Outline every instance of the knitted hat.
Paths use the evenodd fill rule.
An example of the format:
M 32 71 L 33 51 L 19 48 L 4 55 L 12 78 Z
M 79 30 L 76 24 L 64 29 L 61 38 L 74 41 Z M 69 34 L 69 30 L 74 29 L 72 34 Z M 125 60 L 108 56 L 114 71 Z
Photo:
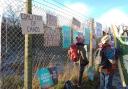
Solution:
M 77 38 L 76 36 L 76 41 L 79 43 L 84 43 L 84 37 L 82 37 L 78 36 Z

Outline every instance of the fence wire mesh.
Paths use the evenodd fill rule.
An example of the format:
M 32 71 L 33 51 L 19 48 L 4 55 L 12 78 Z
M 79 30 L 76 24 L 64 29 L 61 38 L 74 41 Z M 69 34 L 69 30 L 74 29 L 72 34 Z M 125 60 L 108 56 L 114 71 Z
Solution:
M 70 11 L 72 10 L 62 8 L 62 7 L 57 6 L 44 0 L 42 2 L 38 2 L 34 0 L 32 6 L 32 13 L 34 14 L 43 16 L 44 25 L 45 29 L 44 27 L 45 32 L 42 34 L 33 34 L 32 37 L 32 58 L 33 82 L 33 89 L 39 89 L 39 86 L 36 86 L 36 84 L 38 85 L 39 84 L 36 80 L 38 79 L 35 79 L 36 71 L 38 68 L 43 67 L 48 67 L 52 65 L 59 65 L 63 66 L 68 63 L 67 62 L 68 57 L 67 54 L 67 49 L 64 49 L 62 44 L 63 40 L 62 30 L 61 26 L 66 25 L 71 27 L 71 25 L 72 17 L 75 16 L 84 24 L 85 18 L 79 15 L 76 15 L 78 14 Z M 22 33 L 20 21 L 20 13 L 23 13 L 24 11 L 25 2 L 24 2 L 20 0 L 8 0 L 7 2 L 3 1 L 3 6 L 5 6 L 3 17 L 1 33 L 1 42 L 2 40 L 1 49 L 1 61 L 2 59 L 1 68 L 2 84 L 1 88 L 4 89 L 22 89 L 24 85 L 23 86 L 24 78 L 24 41 L 25 39 L 23 34 Z M 48 27 L 46 24 L 46 13 L 49 13 L 53 15 L 57 16 L 58 21 L 57 23 L 57 27 L 55 28 Z M 81 26 L 84 27 L 84 25 Z M 73 42 L 73 37 L 72 40 Z

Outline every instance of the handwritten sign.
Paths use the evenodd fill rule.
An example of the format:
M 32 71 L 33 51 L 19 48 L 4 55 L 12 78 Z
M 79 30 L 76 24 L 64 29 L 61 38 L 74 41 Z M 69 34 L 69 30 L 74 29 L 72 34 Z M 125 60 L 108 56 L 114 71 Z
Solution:
M 42 88 L 47 88 L 52 86 L 56 84 L 57 84 L 58 80 L 57 69 L 56 67 L 53 67 L 49 68 L 42 68 L 37 71 L 38 80 L 40 81 L 40 84 Z
M 60 31 L 61 30 L 57 29 L 46 28 L 46 31 L 44 33 L 44 46 L 46 47 L 55 46 L 59 46 L 60 42 Z
M 43 22 L 42 16 L 30 14 L 27 14 L 21 13 L 21 24 L 22 30 L 22 34 L 40 34 L 44 33 Z
M 47 26 L 50 27 L 56 27 L 57 25 L 57 16 L 52 15 L 47 13 L 46 15 L 47 21 Z

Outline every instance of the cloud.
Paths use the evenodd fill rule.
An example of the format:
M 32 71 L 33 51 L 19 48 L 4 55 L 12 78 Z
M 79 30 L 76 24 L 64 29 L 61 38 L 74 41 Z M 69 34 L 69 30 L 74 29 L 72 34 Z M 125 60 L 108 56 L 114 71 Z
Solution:
M 44 20 L 46 15 L 45 15 L 46 14 L 42 12 L 47 12 L 57 16 L 59 21 L 59 24 L 62 25 L 71 25 L 72 17 L 74 17 L 81 22 L 84 22 L 85 21 L 85 17 L 87 14 L 88 12 L 89 14 L 89 7 L 85 5 L 82 3 L 66 3 L 65 6 L 60 5 L 55 3 L 52 3 L 55 5 L 52 5 L 48 3 L 46 3 L 44 2 L 45 5 L 44 6 L 40 5 L 37 4 L 39 3 L 34 2 L 35 6 L 33 6 L 33 13 L 40 14 L 40 15 L 45 14 L 42 16 L 44 16 Z M 42 9 L 43 8 L 46 8 L 44 9 L 46 10 Z M 38 9 L 38 6 L 41 6 L 39 7 Z M 45 19 L 44 23 L 46 21 Z M 40 7 L 42 7 L 41 9 Z
M 72 9 L 72 11 L 73 11 L 77 13 L 83 15 L 87 15 L 85 16 L 89 15 L 90 10 L 88 6 L 82 3 L 71 3 L 73 4 L 69 3 L 71 4 L 65 4 L 66 6 Z
M 106 25 L 110 26 L 111 24 L 118 25 L 124 24 L 128 25 L 128 14 L 127 14 L 122 11 L 118 9 L 111 9 L 111 10 L 102 15 L 98 20 L 97 18 L 97 21 L 105 25 Z
M 67 19 L 63 19 L 61 20 L 63 24 L 64 23 L 65 25 L 65 21 L 67 24 L 70 24 L 70 22 L 72 20 L 72 17 L 74 17 L 81 22 L 84 23 L 85 21 L 86 16 L 89 16 L 91 10 L 90 9 L 88 6 L 82 3 L 67 3 L 66 2 L 65 7 L 62 7 L 63 11 L 61 14 L 61 12 L 57 13 L 68 19 L 69 20 L 70 20 L 70 21 L 65 20 Z

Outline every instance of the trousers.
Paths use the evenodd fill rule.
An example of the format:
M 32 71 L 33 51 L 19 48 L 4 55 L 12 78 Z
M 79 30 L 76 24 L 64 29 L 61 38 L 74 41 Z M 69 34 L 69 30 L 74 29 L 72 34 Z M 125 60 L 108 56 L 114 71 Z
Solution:
M 81 86 L 83 74 L 84 72 L 85 66 L 81 65 L 80 64 L 79 76 L 78 85 Z
M 109 74 L 102 72 L 100 74 L 100 89 L 112 89 L 112 85 L 113 73 Z

